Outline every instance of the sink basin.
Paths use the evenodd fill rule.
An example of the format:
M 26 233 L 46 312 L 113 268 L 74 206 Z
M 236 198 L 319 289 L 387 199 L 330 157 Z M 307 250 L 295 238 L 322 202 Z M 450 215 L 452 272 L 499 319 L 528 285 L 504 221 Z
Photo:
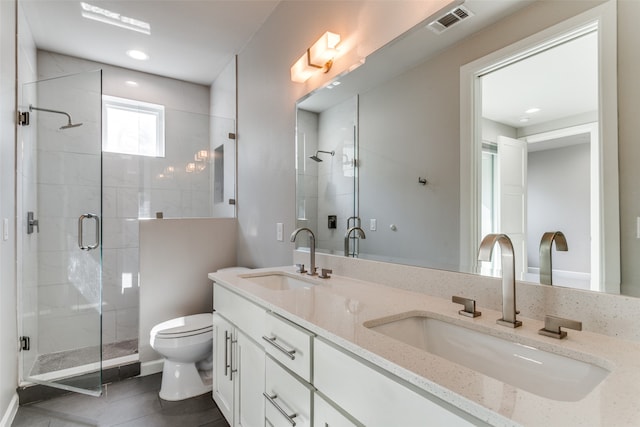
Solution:
M 273 290 L 288 290 L 304 288 L 309 288 L 315 285 L 311 282 L 306 281 L 292 275 L 284 273 L 269 273 L 267 274 L 253 275 L 251 274 L 238 276 L 266 288 Z
M 411 315 L 407 317 L 388 321 L 376 320 L 365 322 L 364 326 L 395 339 L 451 361 L 527 391 L 546 398 L 563 401 L 577 401 L 582 399 L 608 375 L 609 371 L 599 366 L 510 341 L 429 317 Z

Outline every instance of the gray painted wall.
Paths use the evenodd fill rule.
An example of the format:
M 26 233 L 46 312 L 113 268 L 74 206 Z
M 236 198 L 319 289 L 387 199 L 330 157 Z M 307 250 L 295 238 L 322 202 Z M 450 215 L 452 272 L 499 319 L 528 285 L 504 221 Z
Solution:
M 598 1 L 538 2 L 459 43 L 422 64 L 379 87 L 360 95 L 360 147 L 374 141 L 377 152 L 366 153 L 361 147 L 361 214 L 365 227 L 371 218 L 378 219 L 378 232 L 369 232 L 361 246 L 361 252 L 375 251 L 375 244 L 390 245 L 399 258 L 430 258 L 438 261 L 439 266 L 451 265 L 456 268 L 458 250 L 460 109 L 459 72 L 461 66 L 602 3 Z M 287 55 L 280 53 L 269 58 L 264 54 L 267 44 L 280 41 L 278 28 L 287 26 L 289 34 L 299 38 L 303 47 L 305 38 L 312 39 L 314 30 L 319 34 L 337 18 L 302 11 L 293 2 L 283 2 L 276 9 L 255 38 L 240 55 L 239 78 L 240 102 L 239 106 L 240 162 L 239 172 L 241 206 L 239 210 L 240 237 L 239 258 L 247 265 L 264 266 L 290 263 L 289 244 L 275 241 L 274 223 L 282 220 L 291 231 L 295 206 L 293 155 L 294 104 L 296 96 L 318 86 L 315 81 L 303 88 L 287 80 L 287 68 L 297 58 L 294 48 L 286 41 L 283 50 L 294 50 Z M 391 194 L 383 207 L 366 194 L 382 194 L 384 188 L 391 188 Z M 388 166 L 392 162 L 401 163 L 405 171 L 401 176 L 391 176 Z M 418 155 L 409 160 L 402 159 L 401 154 L 410 145 L 418 147 Z M 415 238 L 409 245 L 396 237 L 416 227 Z M 425 176 L 431 183 L 424 187 L 417 184 L 417 176 Z M 377 105 L 374 100 L 384 100 L 384 106 Z M 632 12 L 633 6 L 625 5 L 626 12 Z M 368 162 L 378 162 L 367 171 Z M 390 224 L 395 224 L 397 231 L 390 231 Z M 265 68 L 261 61 L 274 66 Z M 324 22 L 320 29 L 316 21 Z M 316 18 L 308 22 L 308 15 Z
M 640 212 L 640 193 L 638 185 L 640 181 L 640 169 L 637 164 L 640 157 L 640 146 L 637 142 L 638 135 L 637 114 L 640 109 L 640 79 L 640 56 L 638 52 L 638 40 L 640 40 L 640 27 L 637 23 L 640 18 L 640 2 L 632 0 L 619 0 L 618 5 L 618 128 L 620 184 L 621 274 L 622 279 L 621 292 L 626 295 L 640 296 L 640 240 L 636 236 L 636 219 Z
M 161 358 L 149 345 L 149 334 L 152 327 L 161 322 L 177 317 L 213 311 L 213 286 L 207 275 L 221 268 L 236 266 L 236 220 L 232 218 L 210 219 L 180 219 L 144 220 L 140 221 L 140 311 L 139 356 L 142 363 Z
M 527 237 L 528 267 L 539 267 L 539 244 L 542 233 L 550 231 L 562 231 L 567 239 L 569 252 L 557 252 L 554 244 L 553 255 L 553 269 L 590 273 L 590 159 L 590 144 L 580 144 L 562 148 L 528 153 L 527 172 L 528 185 L 527 192 Z

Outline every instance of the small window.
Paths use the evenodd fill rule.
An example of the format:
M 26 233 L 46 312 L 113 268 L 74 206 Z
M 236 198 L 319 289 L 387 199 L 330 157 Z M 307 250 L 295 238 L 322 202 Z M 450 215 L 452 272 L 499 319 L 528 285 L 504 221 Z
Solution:
M 155 157 L 164 157 L 164 106 L 117 97 L 103 95 L 102 99 L 103 111 L 103 151 L 107 152 Z

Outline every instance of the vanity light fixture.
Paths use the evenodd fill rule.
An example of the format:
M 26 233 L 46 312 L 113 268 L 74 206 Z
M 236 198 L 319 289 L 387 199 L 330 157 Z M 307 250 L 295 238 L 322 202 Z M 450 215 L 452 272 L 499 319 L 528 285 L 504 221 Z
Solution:
M 133 18 L 122 15 L 119 13 L 108 10 L 85 2 L 80 3 L 82 11 L 81 15 L 85 18 L 104 23 L 126 29 L 150 35 L 150 24 L 146 22 Z
M 146 54 L 146 53 L 139 50 L 132 49 L 127 51 L 126 50 L 126 54 L 133 59 L 140 60 L 145 60 L 149 59 L 149 55 Z
M 327 31 L 301 56 L 291 68 L 291 80 L 302 84 L 318 71 L 321 70 L 326 73 L 330 70 L 333 64 L 341 38 L 339 34 L 333 33 Z
M 196 164 L 192 162 L 186 165 L 186 171 L 187 173 L 191 173 L 195 172 L 196 168 Z
M 204 161 L 208 160 L 209 156 L 209 151 L 207 150 L 200 150 L 196 153 L 195 158 L 195 160 L 198 161 Z

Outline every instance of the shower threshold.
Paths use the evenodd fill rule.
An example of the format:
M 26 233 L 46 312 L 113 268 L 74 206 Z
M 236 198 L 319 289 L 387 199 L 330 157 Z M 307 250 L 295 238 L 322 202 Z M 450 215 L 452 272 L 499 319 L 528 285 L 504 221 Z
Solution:
M 102 364 L 97 359 L 98 350 L 97 346 L 83 348 L 48 354 L 39 355 L 34 363 L 27 381 L 52 381 L 98 371 L 114 367 L 136 362 L 139 360 L 137 339 L 103 345 Z

